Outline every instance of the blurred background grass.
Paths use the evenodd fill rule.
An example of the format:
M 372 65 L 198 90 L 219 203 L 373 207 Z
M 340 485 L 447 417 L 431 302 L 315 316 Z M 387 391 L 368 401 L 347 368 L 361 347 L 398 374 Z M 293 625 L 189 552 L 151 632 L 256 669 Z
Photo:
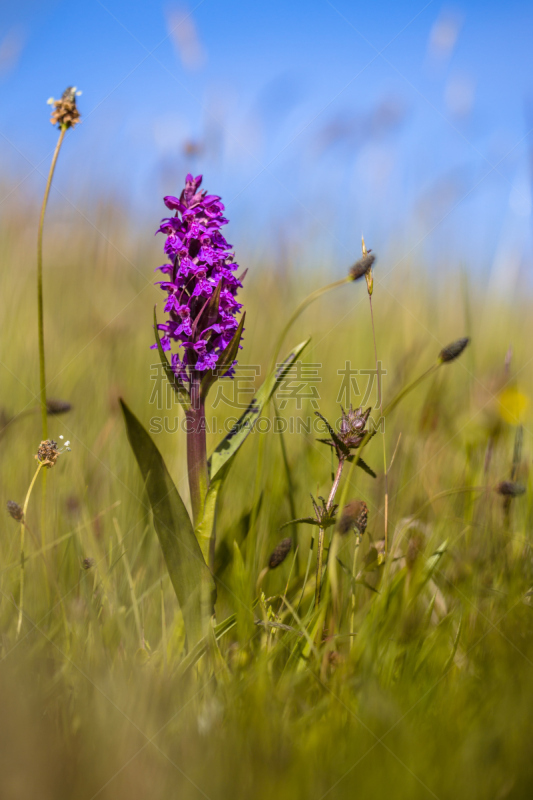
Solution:
M 530 455 L 531 409 L 516 408 L 517 392 L 527 400 L 531 392 L 531 319 L 527 292 L 498 299 L 465 270 L 433 275 L 416 261 L 398 268 L 369 241 L 377 255 L 374 296 L 378 354 L 387 373 L 383 381 L 384 402 L 433 362 L 442 347 L 463 334 L 473 338 L 465 354 L 416 390 L 385 422 L 389 462 L 401 434 L 389 481 L 392 556 L 386 568 L 374 566 L 356 591 L 355 636 L 329 640 L 294 667 L 286 662 L 299 634 L 254 626 L 251 611 L 257 578 L 291 513 L 279 435 L 268 434 L 263 462 L 258 465 L 259 433 L 252 434 L 239 454 L 223 492 L 218 523 L 218 621 L 237 611 L 239 625 L 220 641 L 223 661 L 208 657 L 184 677 L 178 669 L 184 642 L 180 613 L 166 570 L 116 400 L 122 395 L 146 426 L 155 413 L 151 404 L 152 306 L 162 298 L 153 283 L 161 242 L 127 225 L 127 207 L 103 202 L 86 210 L 95 225 L 71 222 L 53 209 L 45 232 L 45 323 L 49 396 L 72 402 L 72 412 L 50 419 L 50 436 L 70 438 L 72 448 L 48 474 L 47 556 L 52 582 L 32 538 L 27 548 L 25 613 L 21 637 L 16 639 L 19 568 L 18 525 L 4 514 L 0 544 L 1 712 L 1 780 L 4 797 L 262 797 L 341 798 L 358 793 L 378 797 L 524 797 L 532 785 L 529 708 L 533 695 Z M 34 253 L 37 205 L 15 194 L 0 233 L 2 408 L 4 421 L 38 405 Z M 304 362 L 320 365 L 319 410 L 333 421 L 338 417 L 337 397 L 346 361 L 359 370 L 375 366 L 365 283 L 359 281 L 322 298 L 301 317 L 282 349 L 313 335 Z M 240 363 L 267 366 L 284 319 L 313 288 L 346 273 L 349 263 L 308 263 L 294 241 L 286 258 L 275 264 L 252 252 L 239 252 L 239 262 L 249 268 L 243 295 L 248 320 Z M 41 437 L 38 411 L 4 425 L 0 440 L 1 499 L 22 502 L 35 468 L 34 456 Z M 332 458 L 313 433 L 285 434 L 295 510 L 302 517 L 311 513 L 309 494 L 327 494 Z M 357 470 L 347 496 L 366 500 L 370 524 L 362 542 L 362 559 L 383 536 L 383 475 L 380 436 L 373 439 L 364 457 L 378 475 L 376 480 Z M 510 476 L 518 422 L 524 427 L 524 446 L 517 478 L 527 489 L 506 514 L 493 486 Z M 187 496 L 184 435 L 159 433 L 155 437 L 181 493 Z M 291 570 L 292 556 L 262 584 L 267 597 L 283 592 Z M 309 528 L 298 526 L 296 577 L 302 578 L 310 540 Z M 39 484 L 32 497 L 27 524 L 40 537 Z M 340 559 L 351 565 L 355 536 L 342 539 Z M 290 400 L 281 416 L 313 416 L 309 400 L 299 412 Z M 434 499 L 438 493 L 470 486 L 486 486 L 482 493 L 460 493 Z M 341 602 L 349 609 L 349 586 L 341 572 Z M 214 411 L 221 425 L 235 410 L 222 405 Z M 445 541 L 447 550 L 428 573 L 431 557 Z M 293 626 L 295 620 L 285 610 L 278 619 Z

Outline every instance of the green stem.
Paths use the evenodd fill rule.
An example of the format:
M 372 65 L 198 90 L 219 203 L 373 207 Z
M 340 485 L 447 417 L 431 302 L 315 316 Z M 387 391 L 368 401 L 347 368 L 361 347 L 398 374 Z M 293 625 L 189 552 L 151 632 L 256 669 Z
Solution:
M 18 638 L 21 629 L 23 616 L 24 592 L 25 553 L 24 555 L 25 537 L 25 519 L 30 496 L 37 477 L 43 465 L 39 464 L 28 489 L 24 503 L 21 523 L 20 538 L 20 588 L 19 611 L 17 626 L 16 637 Z
M 387 466 L 386 449 L 385 432 L 383 429 L 382 434 L 384 473 L 385 502 L 384 513 L 385 554 L 387 552 L 388 546 L 388 502 L 389 498 L 388 491 L 388 477 Z M 380 419 L 383 415 L 382 394 L 380 380 L 380 375 L 378 363 L 377 349 L 374 320 L 372 298 L 372 294 L 369 293 L 369 299 L 375 358 L 378 386 L 378 403 L 380 411 Z
M 316 577 L 315 600 L 315 607 L 317 607 L 320 601 L 323 561 L 324 533 L 324 528 L 320 527 L 319 528 L 317 551 L 317 568 Z M 344 460 L 342 457 L 339 461 L 333 484 L 325 507 L 329 511 L 331 510 L 340 481 L 344 464 Z
M 43 440 L 48 438 L 46 390 L 45 356 L 44 335 L 43 300 L 43 235 L 44 219 L 52 181 L 59 153 L 67 128 L 62 126 L 53 156 L 45 189 L 38 228 L 37 253 L 37 288 L 38 322 L 38 335 L 40 382 L 40 397 L 42 420 Z

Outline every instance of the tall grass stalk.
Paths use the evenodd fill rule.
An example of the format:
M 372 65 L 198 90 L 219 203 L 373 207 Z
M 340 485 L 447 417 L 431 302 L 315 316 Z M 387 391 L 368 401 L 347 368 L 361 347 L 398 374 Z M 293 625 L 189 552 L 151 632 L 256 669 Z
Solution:
M 383 416 L 381 378 L 378 361 L 375 327 L 372 298 L 373 296 L 373 279 L 372 266 L 365 275 L 369 301 L 373 341 L 376 370 L 378 399 L 378 403 L 381 419 Z M 388 548 L 388 477 L 386 450 L 385 432 L 383 428 L 382 433 L 382 437 L 384 480 L 385 495 L 384 516 L 385 554 Z M 364 259 L 369 254 L 365 244 L 364 237 L 362 237 L 362 254 Z
M 38 230 L 37 247 L 37 295 L 38 329 L 39 366 L 40 386 L 40 399 L 42 422 L 42 437 L 45 441 L 48 437 L 47 407 L 46 398 L 46 376 L 43 305 L 43 234 L 45 214 L 54 173 L 59 154 L 67 128 L 62 126 L 52 159 L 46 185 L 41 208 Z M 47 471 L 43 471 L 44 479 Z

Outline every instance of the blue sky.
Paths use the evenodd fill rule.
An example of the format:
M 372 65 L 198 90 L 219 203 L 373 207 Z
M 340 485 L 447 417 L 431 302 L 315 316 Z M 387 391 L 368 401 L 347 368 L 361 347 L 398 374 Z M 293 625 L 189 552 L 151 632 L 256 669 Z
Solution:
M 345 264 L 357 252 L 361 231 L 374 249 L 394 260 L 428 259 L 438 269 L 465 261 L 484 275 L 494 274 L 496 266 L 526 271 L 531 257 L 531 160 L 533 117 L 533 5 L 523 2 L 464 2 L 453 6 L 435 2 L 351 2 L 344 0 L 245 2 L 241 0 L 191 2 L 186 6 L 160 2 L 21 0 L 0 9 L 0 170 L 7 184 L 23 180 L 18 192 L 41 192 L 56 133 L 47 120 L 46 99 L 73 83 L 84 91 L 79 103 L 85 122 L 69 136 L 57 175 L 57 185 L 76 205 L 98 195 L 117 196 L 127 204 L 132 217 L 153 228 L 163 212 L 161 194 L 178 193 L 186 170 L 203 173 L 209 191 L 222 195 L 232 222 L 228 237 L 275 256 L 284 242 L 304 244 L 315 257 Z M 7 190 L 0 188 L 0 215 Z

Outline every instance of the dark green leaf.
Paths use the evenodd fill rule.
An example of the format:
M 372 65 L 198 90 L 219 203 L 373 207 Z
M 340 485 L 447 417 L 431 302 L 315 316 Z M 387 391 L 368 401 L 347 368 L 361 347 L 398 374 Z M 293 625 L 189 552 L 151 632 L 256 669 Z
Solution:
M 152 510 L 154 523 L 169 574 L 182 611 L 189 647 L 193 647 L 206 633 L 213 612 L 214 582 L 203 557 L 187 511 L 156 446 L 143 426 L 121 399 L 120 401 L 126 425 L 128 438 L 143 477 Z

